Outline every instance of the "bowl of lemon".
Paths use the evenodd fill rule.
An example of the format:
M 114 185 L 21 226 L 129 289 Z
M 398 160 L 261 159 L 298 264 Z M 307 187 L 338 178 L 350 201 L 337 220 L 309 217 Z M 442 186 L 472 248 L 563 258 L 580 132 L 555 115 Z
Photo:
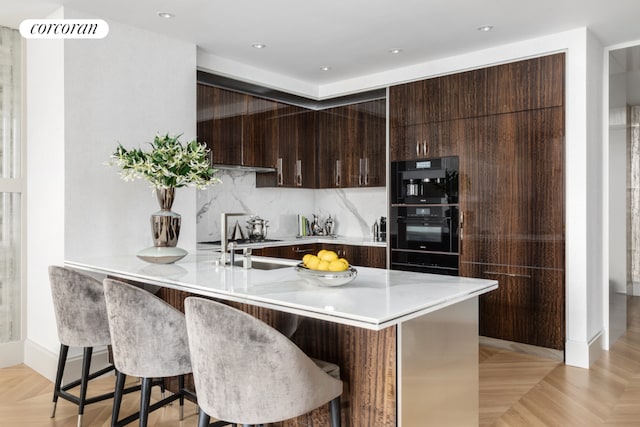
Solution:
M 316 255 L 312 254 L 307 254 L 303 257 L 302 262 L 295 267 L 299 275 L 309 283 L 318 286 L 327 286 L 329 287 L 345 285 L 357 277 L 357 270 L 349 265 L 348 261 L 344 258 L 340 258 L 334 251 L 326 250 L 320 250 Z

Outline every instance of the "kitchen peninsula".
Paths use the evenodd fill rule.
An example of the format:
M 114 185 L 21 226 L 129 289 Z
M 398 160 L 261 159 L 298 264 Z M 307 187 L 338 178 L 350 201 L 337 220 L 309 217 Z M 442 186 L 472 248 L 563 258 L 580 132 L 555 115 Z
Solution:
M 194 294 L 217 299 L 239 308 L 273 325 L 284 319 L 295 319 L 295 327 L 290 331 L 291 339 L 310 355 L 338 364 L 345 384 L 343 418 L 347 426 L 366 426 L 478 425 L 478 296 L 498 288 L 496 281 L 357 267 L 358 277 L 342 287 L 315 287 L 305 282 L 293 267 L 297 261 L 255 257 L 254 262 L 283 264 L 270 270 L 216 265 L 210 252 L 200 252 L 170 265 L 146 264 L 132 255 L 66 260 L 66 266 L 157 287 L 157 295 L 181 309 L 184 297 Z M 317 410 L 284 425 L 326 425 L 325 412 Z

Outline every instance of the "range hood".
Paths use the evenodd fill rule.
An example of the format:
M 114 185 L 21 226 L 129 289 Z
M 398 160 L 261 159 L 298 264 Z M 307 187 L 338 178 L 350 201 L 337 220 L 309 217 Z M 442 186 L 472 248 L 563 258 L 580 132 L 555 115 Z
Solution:
M 212 168 L 219 170 L 234 170 L 239 171 L 250 172 L 267 173 L 276 172 L 276 168 L 262 167 L 244 166 L 238 165 L 234 165 L 214 164 Z

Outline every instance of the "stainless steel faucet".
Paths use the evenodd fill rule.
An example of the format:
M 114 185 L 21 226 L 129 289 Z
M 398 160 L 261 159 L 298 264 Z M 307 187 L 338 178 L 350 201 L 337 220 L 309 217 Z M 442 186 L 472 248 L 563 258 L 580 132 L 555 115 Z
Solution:
M 227 218 L 233 216 L 248 216 L 252 214 L 248 213 L 226 213 L 222 212 L 221 215 L 221 256 L 220 261 L 222 265 L 225 265 L 227 261 L 227 250 L 232 251 L 236 248 L 229 248 L 228 243 L 227 228 L 228 230 Z M 233 259 L 233 254 L 230 258 Z

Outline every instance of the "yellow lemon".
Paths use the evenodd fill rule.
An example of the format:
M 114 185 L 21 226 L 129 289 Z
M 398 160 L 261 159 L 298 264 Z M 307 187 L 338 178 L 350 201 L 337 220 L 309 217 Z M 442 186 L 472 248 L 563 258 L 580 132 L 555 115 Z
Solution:
M 334 260 L 329 263 L 329 271 L 338 272 L 347 270 L 348 266 L 348 265 L 344 263 L 339 260 Z
M 320 256 L 321 255 L 317 255 L 323 260 L 330 262 L 338 259 L 338 255 L 333 251 L 327 250 Z
M 323 249 L 321 250 L 317 253 L 317 257 L 321 259 L 322 259 L 323 256 L 326 251 L 327 250 Z
M 338 261 L 343 262 L 347 267 L 348 269 L 349 264 L 348 260 L 344 258 L 339 258 Z
M 314 256 L 310 257 L 312 258 L 309 258 L 307 263 L 305 263 L 305 266 L 310 269 L 315 270 L 317 270 L 318 264 L 320 263 L 320 259 L 318 257 Z
M 302 259 L 303 264 L 306 265 L 308 264 L 309 260 L 313 257 L 315 257 L 315 255 L 311 254 L 305 254 Z
M 325 260 L 321 260 L 317 265 L 317 270 L 324 271 L 328 271 L 329 269 L 329 262 Z

